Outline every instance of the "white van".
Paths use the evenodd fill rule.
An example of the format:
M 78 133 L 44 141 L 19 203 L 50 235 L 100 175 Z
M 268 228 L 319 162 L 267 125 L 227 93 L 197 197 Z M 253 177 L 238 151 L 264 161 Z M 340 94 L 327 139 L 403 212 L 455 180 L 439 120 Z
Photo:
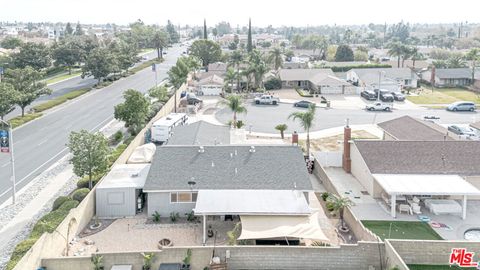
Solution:
M 188 120 L 188 116 L 184 113 L 171 113 L 164 117 L 153 123 L 151 130 L 151 142 L 163 144 L 170 138 L 173 128 L 180 125 L 184 125 Z

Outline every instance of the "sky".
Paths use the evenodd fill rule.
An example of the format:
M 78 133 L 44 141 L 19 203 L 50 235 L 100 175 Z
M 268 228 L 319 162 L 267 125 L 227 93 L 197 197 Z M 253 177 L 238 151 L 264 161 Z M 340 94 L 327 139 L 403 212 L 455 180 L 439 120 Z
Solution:
M 349 25 L 375 23 L 396 23 L 402 20 L 406 22 L 417 23 L 457 23 L 461 21 L 475 22 L 479 21 L 478 11 L 480 7 L 480 1 L 476 0 L 437 1 L 429 0 L 346 0 L 337 1 L 313 0 L 235 0 L 94 0 L 0 0 L 0 21 L 47 22 L 57 22 L 106 23 L 126 24 L 140 19 L 149 24 L 157 24 L 164 25 L 169 18 L 175 25 L 202 25 L 205 17 L 208 25 L 212 26 L 221 21 L 228 21 L 234 27 L 248 25 L 248 17 L 252 18 L 252 25 L 263 27 L 270 25 L 277 26 L 284 26 Z

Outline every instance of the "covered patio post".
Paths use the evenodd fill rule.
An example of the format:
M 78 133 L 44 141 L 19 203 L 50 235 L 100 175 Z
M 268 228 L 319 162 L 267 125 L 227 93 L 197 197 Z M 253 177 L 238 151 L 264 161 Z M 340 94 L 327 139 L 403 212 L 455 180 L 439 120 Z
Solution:
M 391 215 L 394 219 L 396 216 L 396 194 L 392 194 L 391 197 Z
M 466 220 L 464 219 L 466 219 L 466 215 L 467 211 L 466 212 L 467 204 L 467 195 L 464 195 L 463 198 L 462 213 L 462 219 Z
M 203 218 L 203 244 L 205 247 L 206 243 L 206 216 L 204 213 Z

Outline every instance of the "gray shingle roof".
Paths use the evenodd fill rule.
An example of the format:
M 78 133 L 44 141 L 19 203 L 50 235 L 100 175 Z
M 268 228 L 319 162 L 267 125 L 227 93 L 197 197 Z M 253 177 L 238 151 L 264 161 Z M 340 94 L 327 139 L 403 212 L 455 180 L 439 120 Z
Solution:
M 467 68 L 450 68 L 448 69 L 435 69 L 435 74 L 438 78 L 443 79 L 460 79 L 464 78 L 468 79 L 471 78 L 471 69 Z
M 415 79 L 419 77 L 409 68 L 363 68 L 361 69 L 352 69 L 351 71 L 356 73 L 360 79 L 362 81 L 367 84 L 373 84 L 378 83 L 379 77 L 379 72 L 385 72 L 383 77 L 394 80 L 406 80 Z
M 226 145 L 230 144 L 230 128 L 227 126 L 214 125 L 204 121 L 200 121 L 187 125 L 174 127 L 176 128 L 173 131 L 173 135 L 168 141 L 168 145 L 216 145 L 221 144 Z
M 448 174 L 471 175 L 480 175 L 480 141 L 377 141 L 355 140 L 355 144 L 371 172 L 379 174 Z
M 279 71 L 279 75 L 282 81 L 306 81 L 310 80 L 315 77 L 326 77 L 329 75 L 334 76 L 333 70 L 329 69 L 282 69 Z
M 298 190 L 313 190 L 309 179 L 302 152 L 298 146 L 255 146 L 255 153 L 250 152 L 250 146 L 204 146 L 204 153 L 199 153 L 199 146 L 168 146 L 157 147 L 144 188 L 145 191 L 164 190 L 191 190 L 188 181 L 196 181 L 196 185 L 192 188 L 196 190 L 207 189 L 252 189 L 275 190 L 293 190 L 295 185 Z
M 377 125 L 393 137 L 398 140 L 412 140 L 423 141 L 438 140 L 443 141 L 447 133 L 447 129 L 439 125 L 430 122 L 424 121 L 408 116 L 403 116 L 398 118 L 383 122 Z M 447 135 L 446 140 L 453 140 L 453 138 Z

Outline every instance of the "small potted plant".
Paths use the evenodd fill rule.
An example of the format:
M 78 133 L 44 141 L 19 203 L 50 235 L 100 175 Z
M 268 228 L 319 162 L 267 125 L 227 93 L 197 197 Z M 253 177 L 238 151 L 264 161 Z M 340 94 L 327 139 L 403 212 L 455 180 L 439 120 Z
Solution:
M 93 254 L 91 258 L 91 261 L 94 266 L 94 270 L 104 270 L 103 261 L 103 256 L 97 254 Z
M 191 261 L 192 251 L 191 249 L 187 249 L 187 252 L 185 257 L 182 262 L 183 262 L 182 269 L 183 270 L 190 270 L 190 265 Z
M 353 205 L 353 203 L 349 198 L 345 197 L 341 197 L 333 195 L 330 195 L 327 200 L 334 212 L 338 212 L 340 220 L 339 230 L 343 232 L 348 232 L 349 230 L 344 221 L 344 209 L 349 206 Z
M 154 261 L 155 257 L 156 256 L 152 253 L 141 253 L 141 254 L 143 257 L 143 265 L 142 269 L 145 270 L 151 270 L 153 261 Z
M 208 228 L 207 232 L 207 236 L 210 238 L 214 236 L 214 233 L 211 225 L 209 225 Z

